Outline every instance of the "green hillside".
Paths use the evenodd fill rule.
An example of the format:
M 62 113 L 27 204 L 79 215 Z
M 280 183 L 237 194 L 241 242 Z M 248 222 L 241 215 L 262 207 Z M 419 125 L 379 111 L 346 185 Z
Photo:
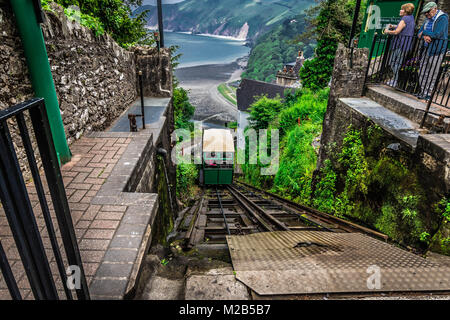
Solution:
M 251 51 L 246 72 L 241 77 L 246 78 L 269 82 L 273 81 L 278 70 L 282 69 L 284 64 L 294 62 L 298 54 L 299 50 L 303 51 L 306 58 L 312 57 L 314 48 L 312 43 L 296 42 L 292 41 L 300 34 L 304 32 L 307 25 L 305 14 L 301 14 L 291 19 L 287 19 L 280 25 L 257 39 L 255 45 Z
M 189 31 L 195 33 L 206 33 L 220 35 L 232 36 L 236 37 L 243 34 L 248 24 L 248 33 L 247 38 L 253 39 L 280 23 L 287 18 L 296 16 L 305 9 L 314 4 L 314 0 L 200 0 L 187 0 L 182 3 L 163 5 L 164 19 L 164 28 L 173 31 Z M 148 26 L 157 26 L 157 10 L 152 6 L 142 6 L 133 13 L 137 14 L 146 9 L 150 9 L 150 13 L 148 19 Z

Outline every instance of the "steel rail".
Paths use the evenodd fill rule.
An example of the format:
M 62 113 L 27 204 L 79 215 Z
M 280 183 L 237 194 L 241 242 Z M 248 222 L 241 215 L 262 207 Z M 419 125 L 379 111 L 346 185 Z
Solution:
M 253 210 L 240 198 L 240 195 L 239 195 L 232 190 L 231 189 L 228 185 L 227 187 L 229 191 L 232 195 L 244 209 L 254 217 L 266 231 L 275 231 L 273 227 L 269 225 Z
M 238 190 L 231 186 L 228 186 L 229 190 L 232 190 L 237 193 L 244 199 L 254 208 L 262 214 L 263 214 L 266 219 L 267 219 L 276 226 L 282 230 L 287 231 L 291 230 L 283 223 L 268 213 L 262 208 L 256 204 Z
M 321 212 L 317 210 L 294 202 L 290 200 L 282 198 L 282 197 L 267 191 L 259 189 L 246 183 L 239 181 L 238 183 L 256 191 L 277 199 L 283 202 L 297 210 L 300 210 L 307 214 L 309 214 L 319 219 L 324 220 L 329 222 L 332 221 L 337 224 L 341 226 L 344 230 L 359 231 L 380 238 L 384 240 L 389 240 L 388 236 L 379 232 L 370 229 L 349 221 L 336 217 L 326 213 Z
M 287 215 L 296 217 L 303 221 L 306 224 L 310 224 L 314 226 L 313 228 L 319 228 L 325 230 L 325 231 L 334 232 L 333 230 L 316 221 L 311 220 L 311 219 L 304 216 L 302 215 L 308 212 L 302 211 L 300 212 L 298 209 L 290 207 L 286 205 L 281 202 L 274 199 L 270 199 L 274 204 L 276 206 L 285 211 Z M 314 218 L 321 221 L 326 222 L 330 225 L 330 222 L 323 218 L 315 216 Z M 341 228 L 343 227 L 339 228 L 349 232 L 353 231 L 352 229 L 348 228 Z M 292 231 L 292 229 L 296 229 L 296 227 L 289 227 Z
M 218 200 L 220 208 L 220 210 L 222 214 L 224 221 L 225 225 L 228 235 L 231 235 L 228 223 L 226 217 L 225 213 L 224 212 L 221 200 L 217 187 L 216 188 L 216 193 Z

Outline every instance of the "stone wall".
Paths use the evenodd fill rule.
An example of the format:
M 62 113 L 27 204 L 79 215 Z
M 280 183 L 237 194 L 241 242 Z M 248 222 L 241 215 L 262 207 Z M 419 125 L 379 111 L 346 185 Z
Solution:
M 431 248 L 439 252 L 450 254 L 448 243 L 445 251 L 438 243 L 445 242 L 450 234 L 450 226 L 437 210 L 436 206 L 440 200 L 449 196 L 450 186 L 450 135 L 439 135 L 433 134 L 419 135 L 417 144 L 411 144 L 403 139 L 390 128 L 380 128 L 375 122 L 346 102 L 339 98 L 359 98 L 364 94 L 362 86 L 367 62 L 367 51 L 358 49 L 354 52 L 352 69 L 349 65 L 349 50 L 339 45 L 336 56 L 330 93 L 326 114 L 324 119 L 318 163 L 314 176 L 313 191 L 317 188 L 319 182 L 323 177 L 320 170 L 325 167 L 325 160 L 329 160 L 333 168 L 339 168 L 338 157 L 342 150 L 343 140 L 350 126 L 361 134 L 361 140 L 364 147 L 364 155 L 368 170 L 372 172 L 389 172 L 384 176 L 375 178 L 383 182 L 396 180 L 392 176 L 395 166 L 389 167 L 390 163 L 396 163 L 407 171 L 409 184 L 397 185 L 392 185 L 398 192 L 399 197 L 405 193 L 420 196 L 421 202 L 418 207 L 420 211 L 415 218 L 422 225 L 427 227 L 431 235 L 435 234 L 438 239 L 433 239 Z M 359 199 L 354 210 L 358 219 L 364 217 L 368 221 L 375 221 L 382 213 L 380 208 L 397 200 L 388 199 L 385 193 L 374 193 L 374 186 L 370 180 L 376 179 L 368 177 L 366 183 L 371 188 L 363 200 Z M 342 177 L 338 175 L 338 180 L 335 185 L 337 191 L 342 192 L 347 181 L 341 181 Z M 399 224 L 394 227 L 402 231 L 405 227 Z M 358 212 L 359 205 L 367 205 Z M 407 237 L 409 230 L 402 233 Z
M 344 132 L 337 130 L 339 124 L 335 115 L 337 102 L 340 97 L 359 97 L 363 95 L 363 88 L 365 73 L 367 68 L 369 51 L 367 48 L 354 49 L 352 61 L 350 61 L 350 49 L 346 48 L 343 44 L 339 44 L 336 53 L 331 83 L 330 92 L 327 108 L 323 124 L 323 130 L 321 138 L 321 149 L 320 147 L 317 169 L 321 168 L 326 157 L 327 147 L 331 142 L 338 141 L 342 141 Z
M 138 98 L 138 89 L 137 69 L 142 70 L 144 75 L 144 94 L 148 96 L 172 96 L 172 75 L 169 49 L 162 49 L 159 53 L 156 49 L 146 48 L 134 48 L 128 51 L 122 48 L 107 34 L 96 37 L 91 30 L 82 26 L 77 22 L 68 19 L 60 6 L 52 3 L 52 12 L 45 12 L 46 20 L 42 28 L 66 134 L 69 145 L 88 131 L 99 131 L 105 129 Z M 13 13 L 8 0 L 0 0 L 0 110 L 32 98 L 34 93 L 29 76 L 25 57 Z M 18 155 L 23 170 L 27 171 L 25 157 L 22 151 L 18 150 Z M 12 129 L 13 138 L 17 135 Z M 20 145 L 20 141 L 15 139 L 16 144 Z
M 73 21 L 69 21 L 59 6 L 53 6 L 55 13 L 47 13 L 46 22 L 43 26 L 43 31 L 60 106 L 63 121 L 69 143 L 74 139 L 78 139 L 85 131 L 98 130 L 104 129 L 136 99 L 137 95 L 135 63 L 134 54 L 118 46 L 116 42 L 107 34 L 95 38 L 92 31 Z
M 86 131 L 103 129 L 108 125 L 131 103 L 137 98 L 135 63 L 134 54 L 119 47 L 108 34 L 96 38 L 92 31 L 69 19 L 65 16 L 61 7 L 52 5 L 53 13 L 46 12 L 46 20 L 42 27 L 50 63 L 67 138 L 69 143 L 78 138 Z M 0 108 L 3 109 L 13 104 L 24 101 L 34 95 L 29 78 L 19 35 L 16 28 L 13 14 L 7 1 L 0 0 L 1 23 L 0 28 L 1 58 L 3 70 L 0 80 Z
M 11 9 L 7 0 L 0 0 L 0 111 L 7 107 L 23 101 L 33 96 L 33 90 L 29 79 L 27 67 L 20 40 Z
M 138 47 L 133 49 L 136 57 L 136 67 L 138 71 L 142 71 L 144 92 L 144 96 L 161 97 L 172 97 L 172 84 L 171 59 L 170 48 L 162 48 L 159 52 L 157 48 Z M 155 81 L 154 79 L 159 79 L 159 81 Z

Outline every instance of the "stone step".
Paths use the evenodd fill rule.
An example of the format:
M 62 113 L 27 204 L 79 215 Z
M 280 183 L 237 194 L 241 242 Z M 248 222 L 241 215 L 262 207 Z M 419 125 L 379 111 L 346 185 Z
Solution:
M 386 131 L 405 143 L 413 149 L 415 149 L 417 145 L 417 141 L 420 133 L 419 125 L 404 117 L 392 111 L 369 98 L 364 97 L 362 98 L 340 98 L 339 102 L 359 113 L 365 117 L 371 119 L 376 124 Z
M 386 108 L 402 116 L 407 118 L 417 124 L 420 124 L 424 116 L 427 104 L 426 101 L 418 99 L 412 95 L 398 91 L 388 86 L 382 85 L 373 85 L 368 87 L 366 94 L 367 97 L 380 104 Z M 430 107 L 430 112 L 427 117 L 425 122 L 424 127 L 430 129 L 434 127 L 438 121 L 439 117 L 438 115 L 450 115 L 450 110 L 432 103 Z M 444 119 L 445 124 L 450 124 L 450 119 Z

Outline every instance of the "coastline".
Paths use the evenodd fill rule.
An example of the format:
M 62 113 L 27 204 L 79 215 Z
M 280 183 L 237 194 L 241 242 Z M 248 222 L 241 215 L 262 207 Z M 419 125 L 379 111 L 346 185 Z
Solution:
M 249 39 L 236 37 L 231 36 L 217 35 L 205 33 L 193 33 L 190 31 L 182 31 L 164 30 L 164 32 L 178 33 L 183 34 L 193 35 L 202 36 L 227 40 L 233 41 L 242 42 L 245 44 Z M 150 31 L 156 31 L 158 28 L 158 26 L 145 26 L 146 29 Z
M 180 87 L 188 90 L 188 94 L 191 104 L 195 106 L 194 120 L 199 121 L 206 120 L 206 125 L 221 126 L 224 122 L 237 121 L 238 115 L 237 107 L 228 101 L 219 93 L 217 88 L 219 84 L 240 79 L 240 76 L 244 70 L 248 56 L 241 57 L 230 63 L 197 65 L 188 67 L 178 67 L 174 72 L 180 83 Z
M 233 81 L 239 79 L 240 75 L 244 70 L 247 64 L 248 55 L 246 55 L 228 63 L 214 63 L 198 64 L 190 66 L 178 66 L 174 71 L 180 83 L 186 82 L 201 81 L 219 81 L 226 82 Z

